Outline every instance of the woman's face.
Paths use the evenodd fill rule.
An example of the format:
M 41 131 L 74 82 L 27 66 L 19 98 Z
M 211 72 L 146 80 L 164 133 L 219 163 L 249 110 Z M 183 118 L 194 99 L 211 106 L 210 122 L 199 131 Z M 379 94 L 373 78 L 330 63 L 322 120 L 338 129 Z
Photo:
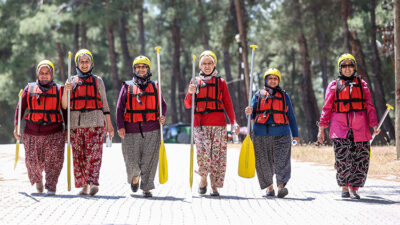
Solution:
M 51 81 L 51 73 L 49 68 L 45 66 L 43 66 L 39 71 L 38 76 L 38 80 L 41 81 L 47 81 L 47 82 Z
M 267 84 L 271 87 L 274 88 L 278 86 L 279 84 L 279 77 L 275 75 L 272 75 L 272 74 L 268 76 Z
M 91 64 L 88 56 L 84 55 L 83 55 L 81 56 L 80 56 L 79 60 L 79 64 L 78 66 L 81 72 L 85 73 L 89 72 L 90 68 L 91 68 Z
M 147 73 L 147 65 L 142 63 L 138 63 L 140 64 L 136 64 L 135 67 L 135 72 L 141 77 L 145 77 L 145 76 Z
M 200 66 L 202 72 L 206 74 L 210 74 L 213 70 L 215 66 L 215 65 L 211 57 L 209 56 L 204 56 L 202 59 Z
M 341 65 L 341 70 L 343 75 L 347 77 L 350 77 L 354 72 L 354 66 L 351 60 L 345 60 Z

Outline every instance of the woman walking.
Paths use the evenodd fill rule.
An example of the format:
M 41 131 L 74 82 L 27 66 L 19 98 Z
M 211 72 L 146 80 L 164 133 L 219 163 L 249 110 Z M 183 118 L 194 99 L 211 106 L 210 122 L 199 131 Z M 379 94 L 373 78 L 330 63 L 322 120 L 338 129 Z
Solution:
M 324 129 L 330 125 L 330 137 L 334 143 L 336 177 L 338 185 L 342 187 L 342 192 L 341 196 L 344 198 L 361 199 L 358 193 L 359 188 L 364 186 L 367 176 L 369 165 L 370 146 L 369 141 L 372 138 L 369 130 L 369 126 L 373 127 L 374 133 L 377 134 L 381 131 L 376 129 L 378 124 L 375 109 L 371 100 L 371 94 L 367 84 L 357 73 L 357 64 L 355 58 L 350 54 L 344 54 L 339 57 L 337 65 L 339 74 L 338 78 L 330 83 L 326 89 L 325 102 L 322 111 L 319 126 L 318 140 L 322 143 L 325 141 Z
M 25 117 L 26 124 L 24 130 L 23 140 L 25 151 L 25 161 L 29 179 L 32 185 L 36 184 L 37 193 L 42 193 L 44 188 L 47 189 L 47 195 L 55 195 L 58 180 L 63 164 L 64 158 L 65 138 L 64 125 L 62 113 L 66 115 L 65 111 L 61 111 L 61 97 L 63 93 L 63 87 L 57 84 L 53 81 L 54 73 L 54 67 L 52 62 L 48 60 L 43 60 L 38 64 L 36 69 L 37 81 L 27 85 L 23 91 L 22 98 L 21 109 L 17 105 L 15 116 L 15 123 L 14 136 L 18 141 L 21 137 L 17 132 L 18 111 L 21 110 L 21 117 L 22 117 L 27 109 L 28 113 Z M 45 173 L 45 185 L 43 188 L 43 170 Z
M 277 197 L 282 198 L 288 194 L 288 189 L 285 187 L 291 176 L 291 136 L 299 143 L 298 129 L 292 105 L 288 94 L 279 86 L 281 79 L 281 74 L 279 70 L 270 67 L 264 75 L 264 89 L 258 91 L 254 96 L 252 102 L 252 107 L 246 107 L 245 111 L 246 115 L 250 116 L 254 121 L 252 138 L 254 142 L 254 146 L 256 163 L 256 169 L 261 189 L 267 188 L 266 196 L 275 196 L 275 191 L 273 185 L 273 176 L 275 173 L 278 190 Z
M 164 125 L 167 106 L 165 101 L 162 97 L 162 109 L 163 115 L 159 115 L 159 105 L 158 94 L 159 92 L 158 83 L 150 80 L 151 74 L 151 60 L 145 56 L 138 56 L 133 62 L 133 79 L 124 83 L 121 89 L 117 105 L 116 111 L 118 134 L 122 139 L 122 150 L 126 167 L 127 175 L 127 181 L 130 185 L 133 192 L 137 192 L 139 185 L 139 179 L 141 180 L 140 187 L 143 191 L 143 197 L 153 197 L 150 190 L 154 189 L 154 179 L 157 167 L 159 150 L 161 141 L 160 130 L 160 123 Z
M 67 108 L 68 100 L 67 91 L 71 91 L 70 106 L 71 113 L 70 117 L 71 137 L 71 143 L 73 155 L 75 187 L 79 188 L 82 187 L 80 194 L 85 195 L 89 194 L 93 196 L 98 192 L 100 170 L 102 157 L 102 152 L 105 130 L 112 136 L 114 135 L 114 130 L 111 123 L 110 114 L 110 110 L 108 105 L 104 83 L 100 77 L 92 74 L 94 67 L 93 57 L 90 51 L 86 49 L 80 49 L 75 56 L 75 62 L 77 75 L 73 76 L 70 81 L 65 82 L 65 91 L 62 97 L 62 105 L 65 110 Z
M 199 169 L 196 171 L 201 177 L 198 193 L 205 194 L 207 190 L 207 176 L 210 175 L 211 187 L 212 191 L 211 196 L 219 196 L 218 188 L 222 188 L 224 183 L 226 166 L 227 137 L 226 122 L 224 110 L 228 116 L 233 129 L 238 135 L 239 131 L 239 127 L 236 122 L 233 106 L 225 80 L 219 76 L 216 69 L 217 61 L 216 55 L 211 51 L 208 50 L 201 53 L 199 62 L 200 72 L 196 79 L 195 83 L 191 82 L 185 100 L 185 108 L 195 107 L 194 126 L 194 136 L 197 152 L 197 161 Z M 192 107 L 192 94 L 195 93 L 195 105 Z

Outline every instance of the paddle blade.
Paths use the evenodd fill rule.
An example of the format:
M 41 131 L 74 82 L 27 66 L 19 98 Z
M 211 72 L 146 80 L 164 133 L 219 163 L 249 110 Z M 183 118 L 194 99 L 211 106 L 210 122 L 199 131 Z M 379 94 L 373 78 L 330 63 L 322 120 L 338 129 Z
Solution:
M 251 178 L 255 176 L 255 160 L 254 149 L 252 141 L 250 137 L 250 135 L 247 135 L 242 145 L 240 154 L 239 159 L 238 173 L 240 177 L 247 178 Z
M 159 180 L 160 184 L 164 184 L 168 179 L 168 167 L 166 153 L 165 149 L 164 142 L 162 139 L 161 142 L 159 152 Z
M 192 188 L 193 180 L 193 157 L 194 151 L 193 147 L 191 147 L 190 152 L 190 188 Z
M 19 139 L 16 143 L 16 151 L 15 156 L 14 171 L 16 168 L 19 157 L 19 146 L 20 142 Z
M 69 143 L 67 146 L 67 179 L 68 187 L 68 191 L 71 191 L 71 147 Z

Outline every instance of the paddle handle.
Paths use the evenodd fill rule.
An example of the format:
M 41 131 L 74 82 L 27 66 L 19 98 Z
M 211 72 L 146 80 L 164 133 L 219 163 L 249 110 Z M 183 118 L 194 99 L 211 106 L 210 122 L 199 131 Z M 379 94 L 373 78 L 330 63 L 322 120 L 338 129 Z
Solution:
M 159 101 L 159 108 L 160 118 L 162 115 L 162 98 L 161 81 L 161 76 L 160 59 L 160 49 L 163 47 L 159 46 L 158 46 L 154 48 L 157 52 L 157 57 L 158 81 L 159 91 L 158 95 Z M 160 129 L 161 139 L 163 142 L 163 126 L 160 122 Z
M 250 46 L 252 49 L 251 66 L 250 74 L 249 79 L 250 79 L 249 94 L 248 100 L 249 104 L 248 106 L 251 107 L 252 93 L 253 79 L 253 75 L 254 59 L 255 49 L 259 47 L 256 45 L 250 45 Z M 247 134 L 251 133 L 250 132 L 251 116 L 251 114 L 248 118 L 247 127 Z

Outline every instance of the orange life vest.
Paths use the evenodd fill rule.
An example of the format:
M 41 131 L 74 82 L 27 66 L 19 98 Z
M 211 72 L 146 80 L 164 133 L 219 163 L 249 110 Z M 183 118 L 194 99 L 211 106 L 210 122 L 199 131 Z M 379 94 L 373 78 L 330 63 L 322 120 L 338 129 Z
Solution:
M 86 111 L 101 110 L 103 106 L 98 88 L 97 80 L 93 75 L 85 79 L 79 78 L 73 81 L 73 87 L 71 95 L 71 111 Z
M 201 80 L 198 81 L 198 92 L 195 96 L 195 103 L 196 105 L 195 112 L 204 114 L 212 112 L 224 112 L 224 107 L 222 99 L 222 92 L 219 86 L 220 86 L 220 77 L 212 77 L 207 83 Z
M 134 81 L 126 81 L 124 85 L 127 85 L 127 99 L 125 107 L 124 121 L 131 122 L 140 122 L 153 121 L 158 120 L 159 116 L 158 88 L 154 81 L 150 81 L 144 91 L 140 89 L 138 85 L 136 85 Z
M 335 112 L 346 113 L 344 112 L 360 111 L 365 110 L 364 95 L 360 77 L 356 77 L 352 80 L 345 81 L 339 78 L 337 81 L 336 92 L 334 97 L 334 101 L 332 111 Z
M 28 106 L 29 111 L 25 118 L 28 121 L 39 124 L 44 125 L 55 123 L 61 123 L 63 120 L 62 116 L 60 112 L 61 108 L 61 98 L 60 87 L 59 85 L 55 85 L 46 92 L 43 92 L 35 82 L 28 84 L 27 100 Z
M 256 109 L 255 114 L 256 112 L 255 121 L 257 123 L 261 123 L 266 124 L 271 113 L 273 117 L 274 124 L 268 124 L 272 126 L 279 125 L 284 125 L 289 124 L 289 121 L 287 115 L 288 108 L 285 97 L 285 92 L 276 91 L 275 95 L 270 95 L 264 90 L 259 91 L 259 95 Z

